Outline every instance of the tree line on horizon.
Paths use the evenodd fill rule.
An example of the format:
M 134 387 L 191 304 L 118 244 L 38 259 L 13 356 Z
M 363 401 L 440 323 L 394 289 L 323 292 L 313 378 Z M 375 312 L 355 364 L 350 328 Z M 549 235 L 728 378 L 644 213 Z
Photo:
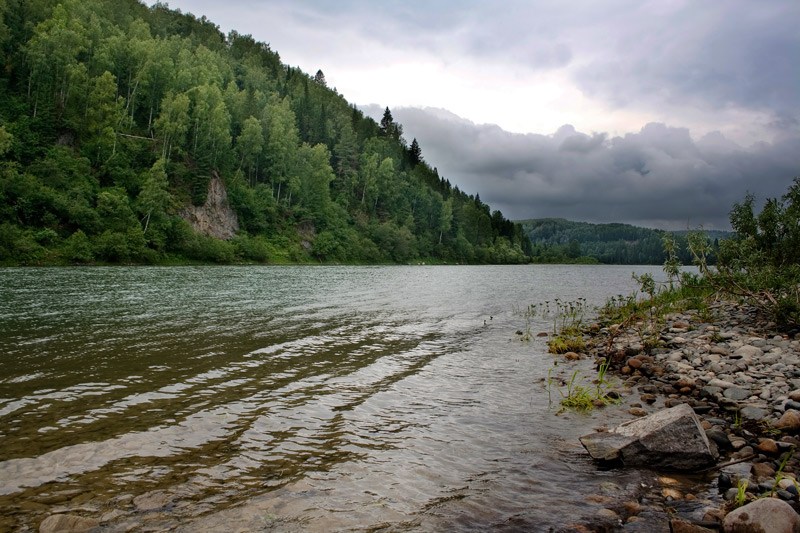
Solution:
M 216 262 L 295 262 L 402 263 L 420 261 L 463 263 L 526 263 L 533 249 L 521 225 L 506 219 L 503 214 L 454 186 L 424 159 L 416 138 L 409 145 L 387 107 L 380 123 L 366 116 L 329 85 L 322 70 L 312 76 L 284 64 L 269 45 L 233 31 L 225 35 L 208 19 L 182 13 L 159 1 L 150 8 L 137 0 L 7 0 L 0 2 L 0 156 L 0 264 L 54 264 Z M 196 233 L 178 213 L 186 206 L 204 204 L 211 176 L 221 176 L 241 230 L 228 242 Z
M 681 264 L 688 265 L 693 263 L 693 258 L 689 249 L 687 235 L 689 231 L 678 231 L 670 232 L 620 223 L 597 224 L 573 221 L 557 218 L 541 218 L 521 221 L 522 227 L 532 243 L 531 259 L 536 263 L 571 263 L 643 265 L 658 265 L 664 263 L 667 255 L 663 245 L 665 234 L 674 235 L 677 258 Z M 720 240 L 731 238 L 734 234 L 724 231 L 704 231 L 711 247 L 707 259 L 710 265 L 715 263 Z

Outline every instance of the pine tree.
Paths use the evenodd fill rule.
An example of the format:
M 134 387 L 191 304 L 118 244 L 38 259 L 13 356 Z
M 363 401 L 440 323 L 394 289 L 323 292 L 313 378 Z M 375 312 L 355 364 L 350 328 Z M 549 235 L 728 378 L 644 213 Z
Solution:
M 415 137 L 412 141 L 409 151 L 409 160 L 412 167 L 417 165 L 422 162 L 421 149 Z

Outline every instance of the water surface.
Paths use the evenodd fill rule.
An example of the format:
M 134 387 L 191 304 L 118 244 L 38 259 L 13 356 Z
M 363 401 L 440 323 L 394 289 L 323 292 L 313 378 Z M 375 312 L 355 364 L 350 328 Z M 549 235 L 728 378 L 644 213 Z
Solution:
M 543 385 L 554 361 L 541 338 L 522 343 L 516 333 L 527 325 L 513 308 L 546 301 L 586 299 L 590 306 L 635 289 L 630 267 L 540 265 L 491 267 L 240 267 L 0 269 L 0 517 L 0 529 L 35 530 L 48 513 L 70 509 L 86 516 L 104 517 L 103 530 L 163 528 L 325 531 L 337 529 L 448 530 L 543 529 L 594 514 L 599 505 L 584 502 L 582 495 L 626 488 L 639 482 L 634 473 L 597 471 L 576 439 L 601 423 L 616 423 L 606 414 L 556 416 L 550 402 L 555 391 Z M 533 332 L 552 330 L 552 319 L 537 317 L 531 325 Z M 142 504 L 142 495 L 158 496 L 158 510 Z M 659 267 L 636 267 L 637 272 L 659 272 Z

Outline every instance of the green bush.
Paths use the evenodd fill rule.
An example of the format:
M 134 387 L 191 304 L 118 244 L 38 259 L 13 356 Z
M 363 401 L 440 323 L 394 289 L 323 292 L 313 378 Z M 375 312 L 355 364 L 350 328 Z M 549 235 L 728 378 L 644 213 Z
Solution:
M 754 195 L 747 195 L 742 203 L 735 204 L 730 213 L 730 222 L 736 233 L 734 238 L 721 242 L 720 247 L 717 271 L 709 274 L 712 284 L 728 293 L 744 298 L 752 304 L 770 313 L 781 327 L 790 328 L 800 326 L 800 177 L 796 177 L 782 199 L 768 199 L 759 214 L 754 213 Z

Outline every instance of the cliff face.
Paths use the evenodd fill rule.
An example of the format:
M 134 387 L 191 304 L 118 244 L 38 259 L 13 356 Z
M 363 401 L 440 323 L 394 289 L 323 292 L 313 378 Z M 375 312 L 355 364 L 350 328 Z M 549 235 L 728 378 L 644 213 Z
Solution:
M 213 237 L 224 240 L 228 240 L 235 236 L 239 229 L 238 218 L 228 202 L 226 189 L 219 175 L 214 173 L 210 181 L 207 199 L 203 206 L 190 206 L 181 211 L 181 216 L 192 226 L 194 230 L 207 236 Z

